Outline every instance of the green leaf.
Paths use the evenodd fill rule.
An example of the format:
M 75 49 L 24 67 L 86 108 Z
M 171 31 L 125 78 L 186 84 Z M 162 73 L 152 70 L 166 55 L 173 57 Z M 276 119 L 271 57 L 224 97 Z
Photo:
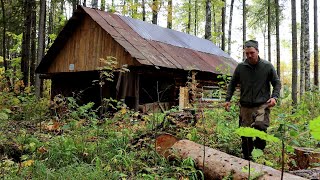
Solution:
M 292 153 L 294 153 L 294 148 L 291 146 L 286 146 L 286 148 L 287 152 Z
M 6 113 L 2 112 L 0 114 L 0 120 L 8 120 L 9 118 L 9 117 Z
M 317 140 L 320 140 L 320 116 L 319 116 L 313 120 L 311 120 L 309 126 L 311 135 Z
M 263 151 L 260 149 L 253 149 L 252 154 L 252 155 L 254 159 L 258 159 L 260 157 L 264 155 Z
M 241 127 L 237 129 L 236 128 L 236 133 L 241 136 L 248 137 L 259 137 L 261 139 L 271 142 L 277 142 L 281 141 L 277 138 L 262 131 L 260 131 L 256 129 L 248 127 Z

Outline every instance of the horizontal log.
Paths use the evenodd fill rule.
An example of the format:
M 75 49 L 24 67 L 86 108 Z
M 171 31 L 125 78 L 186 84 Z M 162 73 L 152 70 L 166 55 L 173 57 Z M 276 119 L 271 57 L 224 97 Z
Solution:
M 174 157 L 174 155 L 178 155 L 182 158 L 186 158 L 190 157 L 194 160 L 198 168 L 203 171 L 206 179 L 223 179 L 223 177 L 230 176 L 235 180 L 239 180 L 248 179 L 248 174 L 249 161 L 242 159 L 208 147 L 204 147 L 204 146 L 188 140 L 177 140 L 173 137 L 169 137 L 172 135 L 164 134 L 166 135 L 159 136 L 156 140 L 156 146 L 157 152 L 167 157 Z M 281 179 L 281 171 L 274 169 L 270 167 L 252 162 L 250 162 L 250 178 L 268 180 Z M 292 180 L 301 180 L 306 178 L 304 178 L 287 173 L 284 173 L 283 179 Z M 166 138 L 170 143 L 164 143 L 164 147 L 162 144 Z M 203 164 L 203 159 L 204 161 L 204 167 Z M 173 145 L 170 147 L 172 143 Z

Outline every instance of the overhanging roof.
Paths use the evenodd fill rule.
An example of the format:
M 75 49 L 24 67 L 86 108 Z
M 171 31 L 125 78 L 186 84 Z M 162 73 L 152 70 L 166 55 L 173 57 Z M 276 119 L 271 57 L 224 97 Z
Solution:
M 229 55 L 216 46 L 210 41 L 193 36 L 188 34 L 165 28 L 139 20 L 134 19 L 94 9 L 79 6 L 77 10 L 60 33 L 52 46 L 47 53 L 38 67 L 37 72 L 45 74 L 48 68 L 67 40 L 70 35 L 81 21 L 82 17 L 87 14 L 97 23 L 136 60 L 141 64 L 144 65 L 176 69 L 191 70 L 195 70 L 220 74 L 224 74 L 227 69 L 231 74 L 238 63 L 229 56 Z

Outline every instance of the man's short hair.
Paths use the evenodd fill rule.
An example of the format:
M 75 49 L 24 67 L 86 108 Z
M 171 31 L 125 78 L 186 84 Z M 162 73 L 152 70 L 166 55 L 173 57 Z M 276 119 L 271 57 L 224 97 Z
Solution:
M 259 49 L 258 41 L 253 40 L 249 40 L 245 42 L 245 48 L 253 47 L 254 48 L 257 50 Z

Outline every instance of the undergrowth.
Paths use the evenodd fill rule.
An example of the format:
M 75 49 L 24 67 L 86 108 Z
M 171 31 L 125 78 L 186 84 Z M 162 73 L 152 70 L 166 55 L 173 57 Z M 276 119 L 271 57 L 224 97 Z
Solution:
M 168 160 L 156 153 L 154 145 L 156 136 L 165 132 L 169 132 L 181 139 L 188 139 L 236 156 L 241 157 L 241 139 L 235 132 L 238 127 L 238 113 L 239 109 L 237 105 L 233 105 L 231 112 L 227 112 L 222 108 L 218 108 L 204 112 L 196 125 L 179 127 L 165 122 L 165 115 L 161 113 L 140 114 L 130 110 L 124 105 L 120 105 L 114 116 L 100 119 L 93 103 L 81 105 L 77 104 L 75 99 L 71 98 L 57 97 L 53 103 L 46 98 L 38 99 L 32 94 L 26 92 L 18 93 L 0 92 L 0 130 L 0 155 L 1 159 L 0 168 L 0 177 L 6 179 L 137 179 L 203 179 L 203 173 L 197 169 L 192 159 L 182 159 Z M 290 158 L 293 146 L 317 147 L 317 141 L 310 135 L 308 127 L 309 121 L 320 115 L 320 99 L 319 92 L 314 92 L 306 95 L 296 108 L 292 107 L 291 102 L 284 102 L 272 109 L 271 118 L 271 124 L 268 133 L 279 137 L 279 126 L 285 124 L 288 133 L 284 135 L 287 147 L 286 169 L 290 169 L 289 164 L 294 164 L 294 160 Z M 281 157 L 280 145 L 275 142 L 270 142 L 267 146 L 262 157 L 258 157 L 257 161 L 279 169 Z

